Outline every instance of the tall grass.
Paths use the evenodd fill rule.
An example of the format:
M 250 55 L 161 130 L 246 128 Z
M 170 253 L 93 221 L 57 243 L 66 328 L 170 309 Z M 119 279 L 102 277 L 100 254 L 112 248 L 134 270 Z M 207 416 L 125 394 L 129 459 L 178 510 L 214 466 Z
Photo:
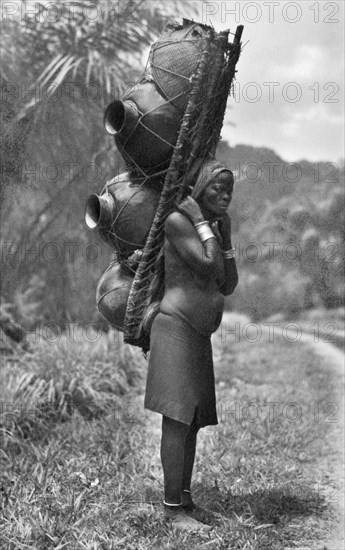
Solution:
M 112 331 L 107 334 L 88 330 L 87 338 L 81 328 L 74 330 L 73 335 L 64 333 L 53 339 L 51 334 L 49 340 L 41 338 L 39 342 L 31 346 L 31 352 L 19 355 L 16 362 L 4 360 L 2 372 L 2 392 L 1 399 L 2 417 L 0 426 L 2 443 L 5 448 L 17 431 L 24 438 L 39 439 L 50 432 L 52 426 L 59 422 L 65 422 L 72 418 L 76 411 L 89 420 L 105 415 L 119 403 L 119 398 L 130 390 L 135 391 L 141 387 L 145 369 L 145 360 L 139 352 L 124 344 L 119 333 Z

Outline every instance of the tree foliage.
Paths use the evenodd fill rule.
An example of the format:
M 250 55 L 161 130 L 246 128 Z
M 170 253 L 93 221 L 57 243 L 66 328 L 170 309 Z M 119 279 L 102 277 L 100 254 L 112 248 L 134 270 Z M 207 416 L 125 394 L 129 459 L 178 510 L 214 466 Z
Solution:
M 286 176 L 288 164 L 268 150 L 263 151 L 244 146 L 238 146 L 226 154 L 238 166 L 241 158 L 246 158 L 246 166 L 254 164 L 257 178 L 251 177 L 245 169 L 246 179 L 239 179 L 234 194 L 232 209 L 235 229 L 233 241 L 237 244 L 237 259 L 239 263 L 240 282 L 231 301 L 232 307 L 250 314 L 256 320 L 280 313 L 294 317 L 305 309 L 321 307 L 336 308 L 343 306 L 345 265 L 344 260 L 344 230 L 342 221 L 345 213 L 344 186 L 344 166 L 331 163 L 318 163 L 319 176 L 315 171 L 315 163 L 302 162 L 296 163 L 301 171 L 297 182 L 291 183 Z M 264 167 L 271 163 L 277 165 L 272 179 Z

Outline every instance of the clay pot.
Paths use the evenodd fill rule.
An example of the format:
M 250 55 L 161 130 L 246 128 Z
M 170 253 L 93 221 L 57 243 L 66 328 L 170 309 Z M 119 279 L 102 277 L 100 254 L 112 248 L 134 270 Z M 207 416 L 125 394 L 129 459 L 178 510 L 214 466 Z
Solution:
M 182 119 L 187 106 L 192 84 L 192 80 L 204 51 L 207 47 L 207 38 L 210 28 L 185 19 L 182 24 L 167 25 L 163 34 L 156 43 L 152 45 L 146 70 L 141 80 L 123 96 L 122 100 L 115 100 L 106 108 L 104 116 L 104 126 L 108 133 L 114 135 L 116 145 L 126 162 L 147 174 L 156 172 L 168 166 L 176 143 Z M 216 55 L 218 47 L 214 41 L 209 48 L 210 56 L 208 62 L 212 65 L 212 56 Z M 223 38 L 227 44 L 226 32 Z
M 127 163 L 140 169 L 145 173 L 154 173 L 165 168 L 171 158 L 181 124 L 183 113 L 166 100 L 160 93 L 154 82 L 144 82 L 134 88 L 127 96 L 125 101 L 116 100 L 107 107 L 104 117 L 104 124 L 108 133 L 114 134 L 116 146 Z
M 120 331 L 124 331 L 124 321 L 126 312 L 127 302 L 134 275 L 135 274 L 124 265 L 117 262 L 113 262 L 102 275 L 98 283 L 96 293 L 96 301 L 98 309 L 102 316 L 115 328 Z
M 102 195 L 92 194 L 87 201 L 85 215 L 86 224 L 91 229 L 98 229 L 100 235 L 111 248 L 116 250 L 120 259 L 128 258 L 136 249 L 143 249 L 159 202 L 161 185 L 157 178 L 134 178 L 126 171 L 107 183 Z

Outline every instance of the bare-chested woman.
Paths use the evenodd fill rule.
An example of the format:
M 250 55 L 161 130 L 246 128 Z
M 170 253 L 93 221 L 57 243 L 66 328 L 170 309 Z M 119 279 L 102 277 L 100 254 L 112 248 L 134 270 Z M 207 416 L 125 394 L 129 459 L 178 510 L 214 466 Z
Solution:
M 191 530 L 205 528 L 204 524 L 198 522 L 186 513 L 194 508 L 191 492 L 191 482 L 195 453 L 197 434 L 200 427 L 217 424 L 214 375 L 210 334 L 216 331 L 221 321 L 224 303 L 224 296 L 232 293 L 237 285 L 238 279 L 231 239 L 231 221 L 226 211 L 231 201 L 233 186 L 233 174 L 216 161 L 204 161 L 192 192 L 167 219 L 165 227 L 165 291 L 160 310 L 153 323 L 151 331 L 151 348 L 145 400 L 145 407 L 163 415 L 161 449 L 165 491 L 164 506 L 166 516 L 171 519 L 174 527 Z

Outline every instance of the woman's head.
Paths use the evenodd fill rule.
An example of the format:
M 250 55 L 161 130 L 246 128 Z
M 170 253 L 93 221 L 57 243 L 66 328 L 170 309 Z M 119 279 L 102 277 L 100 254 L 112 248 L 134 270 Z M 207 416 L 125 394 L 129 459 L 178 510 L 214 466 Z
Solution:
M 231 201 L 234 183 L 233 173 L 223 165 L 214 160 L 208 160 L 203 163 L 191 195 L 198 203 L 206 217 L 211 218 L 221 217 L 226 211 Z

